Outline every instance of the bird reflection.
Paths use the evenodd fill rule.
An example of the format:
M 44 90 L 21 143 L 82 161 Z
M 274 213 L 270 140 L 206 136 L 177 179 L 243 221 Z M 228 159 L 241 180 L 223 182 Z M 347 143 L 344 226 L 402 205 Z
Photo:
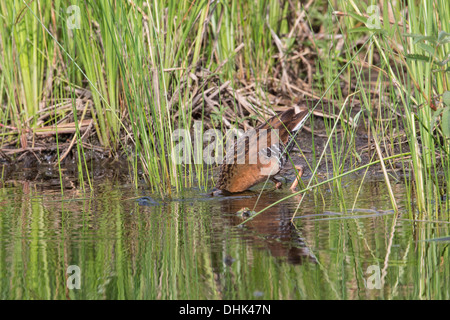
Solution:
M 243 238 L 250 241 L 257 247 L 262 247 L 267 248 L 274 257 L 284 259 L 293 264 L 301 264 L 307 260 L 316 264 L 317 260 L 306 245 L 299 229 L 295 227 L 291 220 L 295 205 L 288 200 L 280 203 L 268 209 L 244 224 L 241 230 Z M 258 194 L 252 195 L 248 192 L 239 196 L 224 197 L 222 200 L 222 213 L 233 213 L 228 216 L 231 224 L 237 226 L 250 217 L 253 213 L 258 212 L 282 198 L 283 194 L 270 192 L 264 193 L 258 198 Z

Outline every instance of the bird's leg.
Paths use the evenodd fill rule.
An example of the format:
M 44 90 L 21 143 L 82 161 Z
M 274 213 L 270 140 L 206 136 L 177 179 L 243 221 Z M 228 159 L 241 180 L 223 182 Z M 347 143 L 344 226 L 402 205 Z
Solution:
M 303 166 L 299 165 L 294 167 L 296 168 L 294 169 L 298 170 L 298 174 L 296 178 L 289 189 L 293 192 L 295 192 L 295 188 L 296 188 L 299 182 L 299 180 L 303 174 Z
M 279 181 L 273 177 L 269 178 L 275 183 L 275 188 L 277 189 L 281 189 L 282 187 L 282 182 Z

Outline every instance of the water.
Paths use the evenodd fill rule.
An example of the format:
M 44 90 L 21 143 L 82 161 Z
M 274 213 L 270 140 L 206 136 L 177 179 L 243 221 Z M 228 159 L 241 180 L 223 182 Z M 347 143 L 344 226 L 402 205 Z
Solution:
M 407 196 L 407 188 L 400 183 L 393 186 L 400 212 L 398 216 L 394 215 L 384 181 L 363 182 L 355 178 L 342 184 L 342 188 L 329 185 L 307 193 L 292 223 L 291 219 L 300 198 L 296 196 L 269 209 L 241 226 L 248 217 L 236 213 L 244 207 L 257 211 L 290 194 L 288 189 L 263 193 L 258 200 L 258 193 L 248 192 L 238 196 L 212 197 L 197 190 L 176 195 L 173 200 L 164 202 L 145 189 L 138 190 L 113 180 L 102 181 L 91 195 L 65 189 L 63 199 L 58 188 L 52 189 L 27 183 L 4 184 L 0 190 L 0 299 L 446 299 L 450 298 L 449 246 L 450 224 L 439 217 L 438 211 L 432 222 L 412 221 L 413 207 Z M 149 197 L 143 206 L 131 198 L 144 195 Z M 69 266 L 75 266 L 75 271 L 68 272 Z M 69 289 L 79 284 L 81 289 Z

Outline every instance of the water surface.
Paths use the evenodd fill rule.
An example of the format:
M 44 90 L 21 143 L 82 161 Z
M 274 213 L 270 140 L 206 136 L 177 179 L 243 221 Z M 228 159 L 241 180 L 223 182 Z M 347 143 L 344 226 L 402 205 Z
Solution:
M 40 187 L 28 182 L 3 184 L 0 190 L 0 299 L 446 299 L 450 298 L 448 239 L 450 233 L 449 222 L 438 218 L 441 213 L 436 212 L 432 222 L 413 221 L 415 214 L 406 186 L 400 183 L 393 186 L 400 211 L 398 216 L 393 211 L 384 181 L 349 179 L 338 186 L 328 185 L 306 194 L 298 211 L 292 220 L 301 196 L 296 196 L 269 209 L 245 224 L 240 224 L 249 217 L 236 213 L 244 206 L 256 212 L 290 194 L 288 188 L 266 193 L 248 192 L 237 196 L 214 197 L 195 189 L 173 196 L 172 200 L 163 201 L 148 190 L 135 188 L 113 180 L 102 181 L 92 194 L 66 189 L 62 198 L 59 189 Z M 80 289 L 70 289 L 67 280 L 74 272 L 68 266 L 76 266 L 80 272 L 79 281 Z M 147 203 L 129 200 L 138 196 L 147 196 Z

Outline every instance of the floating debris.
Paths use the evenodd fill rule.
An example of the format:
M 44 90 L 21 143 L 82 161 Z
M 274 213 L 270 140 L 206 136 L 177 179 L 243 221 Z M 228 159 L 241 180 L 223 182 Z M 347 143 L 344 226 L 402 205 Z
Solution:
M 152 206 L 159 205 L 159 203 L 155 200 L 148 196 L 144 196 L 144 197 L 139 198 L 135 201 L 137 201 L 139 205 L 144 206 Z
M 243 217 L 250 217 L 257 213 L 256 212 L 251 210 L 247 207 L 245 207 L 241 208 L 237 213 L 236 211 L 236 215 Z
M 229 266 L 233 265 L 231 264 L 237 260 L 235 259 L 229 255 L 228 255 L 224 258 L 223 262 L 224 260 L 225 265 Z

